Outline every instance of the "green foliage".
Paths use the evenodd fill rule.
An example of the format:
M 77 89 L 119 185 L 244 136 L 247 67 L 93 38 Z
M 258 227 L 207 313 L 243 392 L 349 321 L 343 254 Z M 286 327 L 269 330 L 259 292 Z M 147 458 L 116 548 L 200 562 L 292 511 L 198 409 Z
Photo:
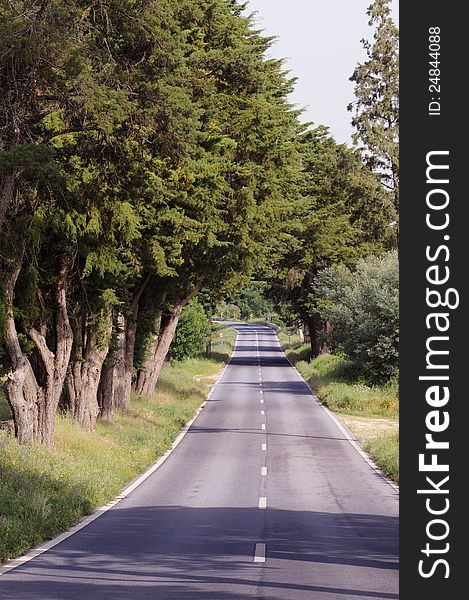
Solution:
M 83 9 L 83 2 L 73 0 L 65 7 L 60 0 L 38 4 L 15 0 L 2 8 L 0 47 L 0 172 L 14 176 L 15 212 L 5 203 L 8 218 L 0 244 L 0 256 L 13 256 L 24 263 L 17 289 L 31 278 L 28 293 L 14 295 L 19 336 L 28 341 L 28 324 L 43 328 L 53 351 L 54 289 L 60 256 L 66 253 L 76 258 L 67 286 L 67 303 L 77 339 L 84 327 L 99 329 L 98 339 L 105 340 L 110 309 L 126 314 L 146 275 L 166 296 L 168 305 L 203 288 L 215 294 L 233 282 L 271 264 L 275 254 L 265 242 L 265 230 L 276 231 L 279 241 L 287 236 L 285 224 L 295 198 L 301 165 L 295 137 L 302 129 L 287 97 L 293 83 L 283 70 L 282 62 L 265 58 L 271 41 L 254 29 L 241 4 L 219 0 L 136 1 L 116 0 Z M 144 323 L 138 334 L 143 346 L 152 331 L 159 293 L 153 306 L 145 306 Z M 0 278 L 7 270 L 0 259 Z M 25 241 L 25 256 L 17 239 Z M 136 348 L 140 359 L 146 348 Z M 75 338 L 75 349 L 83 343 Z
M 383 436 L 373 439 L 367 441 L 364 446 L 366 451 L 371 455 L 375 463 L 379 466 L 383 473 L 391 478 L 397 483 L 399 483 L 399 434 L 388 434 Z
M 367 11 L 370 26 L 375 28 L 373 43 L 362 39 L 367 55 L 367 60 L 356 67 L 350 79 L 355 83 L 355 91 L 356 101 L 347 107 L 354 113 L 352 124 L 356 129 L 353 139 L 356 144 L 361 144 L 365 160 L 380 176 L 384 184 L 392 190 L 395 207 L 399 207 L 399 33 L 391 15 L 390 0 L 373 0 Z
M 203 307 L 197 299 L 192 299 L 184 308 L 175 333 L 169 352 L 170 358 L 174 360 L 180 360 L 200 356 L 205 349 L 210 336 L 210 323 Z
M 343 267 L 332 267 L 319 273 L 315 282 L 314 292 L 321 301 L 321 313 L 324 319 L 329 320 L 332 326 L 331 340 L 332 346 L 343 350 L 366 375 L 371 380 L 385 381 L 389 379 L 398 366 L 399 322 L 399 306 L 398 302 L 399 276 L 397 252 L 392 251 L 381 257 L 370 257 L 359 262 L 354 273 L 347 272 Z
M 235 304 L 223 302 L 216 306 L 215 313 L 216 316 L 226 321 L 241 321 L 241 311 L 239 307 Z
M 250 285 L 242 288 L 237 294 L 230 298 L 231 303 L 239 307 L 242 319 L 245 320 L 256 318 L 268 318 L 277 311 L 272 300 L 267 298 L 264 293 L 264 284 L 254 282 Z
M 354 363 L 348 359 L 334 354 L 323 354 L 313 360 L 304 360 L 304 355 L 307 351 L 307 346 L 303 345 L 296 348 L 286 349 L 287 355 L 314 390 L 320 401 L 333 411 L 350 415 L 371 416 L 396 417 L 399 412 L 398 390 L 396 378 L 384 385 L 369 385 L 364 382 Z
M 289 243 L 288 248 L 273 270 L 269 273 L 270 293 L 290 321 L 298 315 L 307 323 L 320 315 L 316 297 L 311 291 L 317 272 L 327 266 L 343 264 L 352 268 L 362 256 L 393 245 L 393 233 L 388 223 L 395 217 L 395 212 L 388 196 L 383 190 L 376 178 L 362 162 L 358 154 L 345 146 L 336 144 L 325 127 L 319 127 L 302 136 L 300 148 L 303 164 L 301 187 L 302 198 L 300 211 L 292 228 L 293 242 Z

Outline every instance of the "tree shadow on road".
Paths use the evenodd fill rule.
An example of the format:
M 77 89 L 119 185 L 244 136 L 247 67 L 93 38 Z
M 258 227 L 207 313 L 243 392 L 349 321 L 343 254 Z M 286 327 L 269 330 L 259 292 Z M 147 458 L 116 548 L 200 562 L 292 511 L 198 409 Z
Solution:
M 380 515 L 332 513 L 250 508 L 223 508 L 170 506 L 162 507 L 128 507 L 129 498 L 86 528 L 45 554 L 0 578 L 0 596 L 12 600 L 130 600 L 230 600 L 261 598 L 265 600 L 319 600 L 379 598 L 397 600 L 398 538 L 398 518 Z M 267 562 L 261 565 L 253 562 L 255 544 L 260 541 L 267 543 Z

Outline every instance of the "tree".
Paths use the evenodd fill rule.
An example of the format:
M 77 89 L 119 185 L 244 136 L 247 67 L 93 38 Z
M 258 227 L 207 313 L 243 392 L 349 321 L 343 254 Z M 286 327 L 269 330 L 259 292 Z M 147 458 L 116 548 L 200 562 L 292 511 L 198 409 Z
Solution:
M 53 140 L 68 133 L 90 131 L 105 132 L 128 111 L 129 105 L 127 90 L 118 87 L 113 80 L 113 68 L 108 54 L 99 56 L 93 47 L 97 31 L 92 35 L 92 21 L 106 16 L 94 2 L 87 8 L 78 0 L 72 0 L 65 4 L 60 0 L 13 0 L 0 5 L 0 134 L 0 230 L 3 234 L 6 219 L 23 208 L 25 186 L 33 186 L 39 183 L 50 185 L 51 179 L 57 176 Z
M 58 401 L 84 427 L 93 431 L 99 413 L 108 420 L 129 401 L 132 379 L 138 392 L 152 395 L 185 305 L 201 290 L 214 300 L 239 281 L 248 281 L 254 269 L 267 271 L 292 240 L 287 220 L 295 213 L 301 166 L 297 137 L 303 129 L 287 99 L 292 86 L 280 62 L 265 57 L 270 41 L 253 29 L 251 19 L 242 16 L 243 4 L 221 0 L 110 0 L 106 3 L 51 0 L 29 3 L 13 0 L 0 8 L 0 79 L 7 92 L 0 102 L 0 171 L 4 185 L 1 191 L 0 219 L 5 215 L 0 243 L 0 330 L 2 334 L 2 369 L 8 376 L 7 392 L 20 441 L 52 444 L 54 416 Z M 274 240 L 273 249 L 265 244 L 266 231 Z
M 203 307 L 197 299 L 193 298 L 183 309 L 176 331 L 169 350 L 169 355 L 172 360 L 181 360 L 185 358 L 193 358 L 201 355 L 205 349 L 210 336 L 210 324 Z
M 181 263 L 174 268 L 175 274 L 161 282 L 166 295 L 162 307 L 155 305 L 155 325 L 151 328 L 146 361 L 139 372 L 136 389 L 139 394 L 151 395 L 184 306 L 195 293 L 204 288 L 216 292 L 239 278 L 240 274 L 248 275 L 255 268 L 271 260 L 271 251 L 265 245 L 265 232 L 274 228 L 280 232 L 283 215 L 291 211 L 292 188 L 299 169 L 295 137 L 301 127 L 286 99 L 292 85 L 281 69 L 281 61 L 266 60 L 264 55 L 271 41 L 252 30 L 250 19 L 239 16 L 239 5 L 234 2 L 202 2 L 193 8 L 191 26 L 196 47 L 190 57 L 191 76 L 188 81 L 192 84 L 198 108 L 201 128 L 196 146 L 180 167 L 171 184 L 177 199 L 176 206 L 181 219 L 176 236 L 167 236 L 177 240 L 183 227 L 188 227 L 188 238 L 181 241 Z
M 362 257 L 393 244 L 392 231 L 387 225 L 395 216 L 395 212 L 387 194 L 371 172 L 362 162 L 357 152 L 335 142 L 323 126 L 308 132 L 302 137 L 300 146 L 303 163 L 300 212 L 296 219 L 290 221 L 292 238 L 270 276 L 271 292 L 279 304 L 289 304 L 306 325 L 309 331 L 313 355 L 317 356 L 323 349 L 325 338 L 324 325 L 313 289 L 314 281 L 319 271 L 334 264 L 342 264 L 352 267 Z
M 353 139 L 356 144 L 360 144 L 364 151 L 363 155 L 366 161 L 380 177 L 384 185 L 392 191 L 395 209 L 399 209 L 399 33 L 391 15 L 390 0 L 374 0 L 367 10 L 370 26 L 375 28 L 374 41 L 361 40 L 367 55 L 367 60 L 356 67 L 350 79 L 355 83 L 355 92 L 356 100 L 348 105 L 348 110 L 353 112 L 352 124 L 356 129 Z
M 399 277 L 397 251 L 392 251 L 380 257 L 371 256 L 360 261 L 353 273 L 344 267 L 334 266 L 319 272 L 314 285 L 314 289 L 323 318 L 328 319 L 332 326 L 329 341 L 333 348 L 345 351 L 367 378 L 373 381 L 386 381 L 398 366 L 399 324 Z

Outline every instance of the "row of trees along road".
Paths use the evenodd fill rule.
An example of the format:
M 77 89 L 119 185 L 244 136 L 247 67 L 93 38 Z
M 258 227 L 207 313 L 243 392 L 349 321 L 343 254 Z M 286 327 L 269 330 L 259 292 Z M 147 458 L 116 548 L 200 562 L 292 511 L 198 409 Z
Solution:
M 58 408 L 69 411 L 84 428 L 93 430 L 99 413 L 108 420 L 129 401 L 132 385 L 139 394 L 152 394 L 183 308 L 202 287 L 215 292 L 270 258 L 265 235 L 281 237 L 301 167 L 296 138 L 302 128 L 286 99 L 292 85 L 278 61 L 264 57 L 271 41 L 256 32 L 236 1 L 214 0 L 117 0 L 84 2 L 80 0 L 11 1 L 0 6 L 0 151 L 1 186 L 0 193 L 2 370 L 7 374 L 5 392 L 13 413 L 17 438 L 23 443 L 53 444 L 54 416 Z M 136 340 L 145 345 L 145 359 L 135 375 Z
M 287 99 L 293 83 L 279 61 L 265 57 L 271 41 L 255 30 L 242 5 L 234 0 L 111 0 L 107 2 L 72 0 L 13 1 L 0 5 L 0 329 L 2 340 L 0 363 L 19 442 L 52 445 L 56 410 L 68 411 L 85 429 L 94 430 L 98 416 L 109 420 L 129 402 L 132 393 L 152 395 L 184 306 L 197 294 L 217 300 L 253 274 L 266 278 L 306 318 L 315 320 L 311 284 L 318 270 L 335 263 L 353 264 L 361 255 L 393 245 L 389 222 L 395 210 L 391 197 L 357 152 L 335 143 L 325 128 L 305 129 Z
M 398 30 L 391 16 L 390 0 L 374 0 L 367 10 L 370 25 L 373 29 L 373 41 L 362 40 L 367 59 L 355 68 L 350 80 L 355 84 L 355 100 L 348 107 L 353 114 L 352 123 L 356 130 L 353 137 L 358 149 L 354 150 L 335 144 L 322 127 L 307 133 L 302 137 L 300 150 L 304 164 L 304 176 L 301 182 L 301 192 L 304 200 L 294 235 L 295 240 L 290 252 L 284 253 L 268 276 L 271 295 L 283 309 L 285 315 L 299 316 L 309 331 L 313 357 L 325 350 L 331 324 L 324 316 L 321 305 L 323 300 L 315 287 L 318 274 L 336 264 L 354 270 L 361 259 L 396 247 L 398 236 L 399 174 Z

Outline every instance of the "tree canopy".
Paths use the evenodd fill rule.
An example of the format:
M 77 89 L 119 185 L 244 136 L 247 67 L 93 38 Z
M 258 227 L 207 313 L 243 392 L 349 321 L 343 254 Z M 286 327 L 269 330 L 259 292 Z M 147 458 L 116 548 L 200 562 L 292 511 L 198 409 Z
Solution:
M 83 427 L 93 431 L 98 417 L 112 421 L 115 410 L 125 409 L 133 392 L 151 396 L 168 353 L 180 358 L 202 346 L 202 307 L 213 307 L 224 297 L 238 303 L 242 313 L 262 313 L 275 303 L 308 322 L 316 344 L 321 336 L 321 315 L 313 285 L 320 270 L 339 263 L 351 268 L 365 255 L 392 247 L 395 242 L 389 223 L 396 215 L 390 196 L 358 151 L 335 143 L 325 127 L 303 126 L 288 99 L 294 84 L 282 62 L 267 56 L 272 40 L 257 31 L 243 4 L 234 0 L 92 0 L 12 0 L 0 4 L 0 326 L 1 338 L 0 363 L 19 441 L 52 445 L 56 410 L 68 411 Z M 369 47 L 369 61 L 394 60 L 394 47 L 381 46 L 383 37 L 393 35 L 385 2 L 376 2 L 370 16 L 377 24 L 376 51 Z M 373 140 L 364 129 L 360 138 L 377 160 L 387 160 L 391 143 Z M 388 110 L 395 109 L 391 74 L 373 100 Z M 394 132 L 377 119 L 376 130 L 394 137 Z M 363 98 L 359 113 L 365 121 L 368 100 Z M 376 71 L 376 64 L 362 69 L 366 76 Z M 259 290 L 269 289 L 270 301 Z
M 292 85 L 280 62 L 265 57 L 271 41 L 254 29 L 241 4 L 220 0 L 134 1 L 89 2 L 52 0 L 27 2 L 15 0 L 2 5 L 0 33 L 1 123 L 0 152 L 1 190 L 0 203 L 2 304 L 2 370 L 8 374 L 6 393 L 14 415 L 18 437 L 26 443 L 36 439 L 50 446 L 53 438 L 53 416 L 58 406 L 70 411 L 85 428 L 93 429 L 99 413 L 112 417 L 113 408 L 126 405 L 132 385 L 151 395 L 185 305 L 202 288 L 215 294 L 264 264 L 264 269 L 274 260 L 265 240 L 266 231 L 276 231 L 281 239 L 301 168 L 296 138 L 302 128 L 287 98 Z

